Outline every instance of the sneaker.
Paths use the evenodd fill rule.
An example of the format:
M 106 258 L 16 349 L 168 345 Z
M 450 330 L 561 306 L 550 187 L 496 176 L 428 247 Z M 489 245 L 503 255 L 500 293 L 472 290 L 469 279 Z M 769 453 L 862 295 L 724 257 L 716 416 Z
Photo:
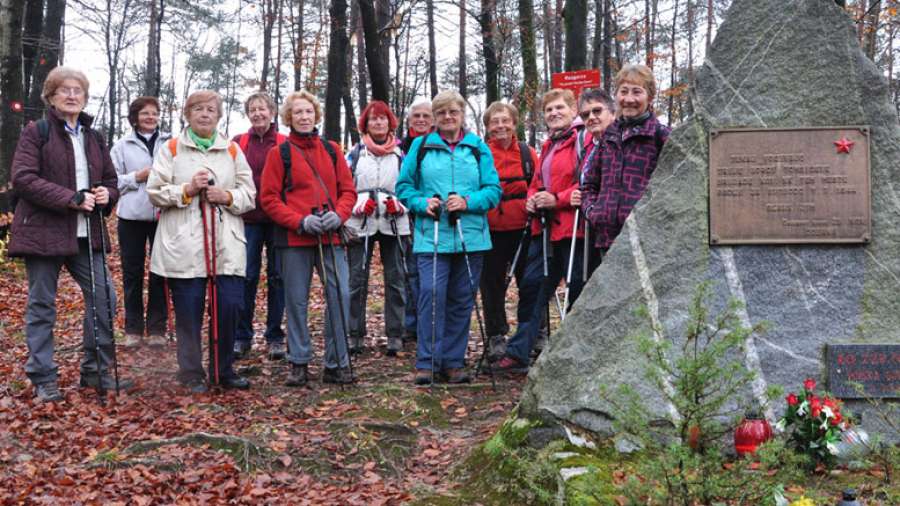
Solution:
M 388 337 L 387 344 L 387 348 L 386 355 L 391 357 L 396 356 L 398 352 L 402 351 L 403 347 L 403 342 L 402 338 L 394 337 Z
M 489 346 L 488 357 L 490 361 L 497 361 L 505 355 L 507 343 L 504 335 L 496 335 L 489 338 Z
M 444 370 L 446 377 L 447 383 L 452 384 L 456 384 L 469 383 L 471 379 L 467 372 L 464 368 L 449 368 Z
M 293 387 L 298 387 L 306 385 L 308 381 L 308 368 L 307 364 L 292 364 L 290 373 L 285 384 L 286 386 Z
M 528 366 L 509 356 L 503 356 L 499 362 L 492 366 L 492 370 L 497 373 L 523 374 L 528 372 Z
M 203 379 L 198 379 L 187 382 L 183 385 L 189 390 L 191 394 L 203 394 L 208 392 L 208 387 Z
M 150 334 L 146 341 L 148 346 L 156 348 L 162 348 L 166 346 L 167 340 L 165 336 L 161 335 L 156 335 Z
M 132 348 L 139 347 L 142 343 L 143 338 L 142 335 L 133 333 L 126 333 L 124 342 L 122 344 L 123 347 L 128 348 Z
M 349 352 L 356 355 L 362 354 L 364 350 L 364 339 L 361 337 L 354 337 L 352 336 L 348 338 Z
M 414 379 L 414 385 L 430 385 L 432 382 L 432 371 L 427 369 L 417 369 Z
M 234 358 L 235 360 L 243 358 L 247 355 L 251 348 L 251 343 L 242 341 L 235 341 L 233 349 Z
M 270 361 L 283 360 L 286 354 L 286 348 L 284 343 L 278 342 L 268 343 L 268 358 Z
M 88 374 L 82 373 L 79 383 L 80 387 L 85 388 L 96 388 L 97 386 L 98 379 L 96 374 Z M 114 377 L 107 374 L 101 375 L 101 383 L 103 388 L 107 390 L 116 390 L 116 382 Z M 120 390 L 126 390 L 134 387 L 134 383 L 132 380 L 120 377 L 118 384 Z
M 342 368 L 324 368 L 322 383 L 343 384 L 351 384 L 355 382 L 355 379 L 351 373 L 349 367 Z
M 35 397 L 41 402 L 55 402 L 63 400 L 63 397 L 60 392 L 56 381 L 47 382 L 35 385 L 34 389 Z

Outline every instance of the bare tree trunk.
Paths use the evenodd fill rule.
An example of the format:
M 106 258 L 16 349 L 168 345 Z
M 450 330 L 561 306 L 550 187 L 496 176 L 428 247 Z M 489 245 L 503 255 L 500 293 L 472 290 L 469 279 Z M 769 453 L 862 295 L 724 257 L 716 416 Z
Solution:
M 368 76 L 366 68 L 366 49 L 367 45 L 364 39 L 363 23 L 360 15 L 361 5 L 365 0 L 358 0 L 350 3 L 350 25 L 353 29 L 354 36 L 356 41 L 356 64 L 357 86 L 357 101 L 360 112 L 366 106 L 368 99 L 368 85 L 367 87 Z
M 429 55 L 429 78 L 432 98 L 437 95 L 438 91 L 436 64 L 436 46 L 434 20 L 434 0 L 426 0 L 427 23 L 428 33 Z
M 561 72 L 563 69 L 563 28 L 560 17 L 564 9 L 564 0 L 555 0 L 554 14 L 552 18 L 553 22 L 553 28 L 552 33 L 553 43 L 551 55 L 551 68 L 552 72 Z
M 466 17 L 465 0 L 460 0 L 459 11 L 459 44 L 458 63 L 459 67 L 458 78 L 458 91 L 464 98 L 468 98 L 467 85 L 467 73 L 466 52 L 465 48 L 466 42 Z
M 587 0 L 565 0 L 565 4 L 563 15 L 566 39 L 565 42 L 566 49 L 565 54 L 565 70 L 569 71 L 587 68 L 587 17 L 588 11 L 587 4 Z
M 282 54 L 283 16 L 283 0 L 277 0 L 277 21 L 278 25 L 277 34 L 276 57 L 276 63 L 274 75 L 274 98 L 277 105 L 281 100 L 280 89 Z
M 161 80 L 160 76 L 161 70 L 160 46 L 161 40 L 161 26 L 164 14 L 165 0 L 159 0 L 158 6 L 156 0 L 150 0 L 149 29 L 148 45 L 143 94 L 156 97 L 160 95 L 160 90 Z
M 346 125 L 344 145 L 349 145 L 348 140 L 354 145 L 359 142 L 360 137 L 360 133 L 358 129 L 352 101 L 351 90 L 351 84 L 348 79 L 345 83 L 342 95 L 342 99 L 345 113 L 345 121 Z M 346 75 L 351 77 L 352 73 L 353 58 L 346 58 L 347 70 Z
M 24 100 L 22 39 L 24 16 L 24 4 L 19 0 L 0 0 L 0 188 L 4 188 L 10 181 L 11 164 L 22 126 L 22 105 Z M 0 211 L 9 211 L 9 205 L 4 199 L 0 199 Z
M 379 24 L 374 0 L 359 0 L 360 14 L 362 21 L 365 37 L 365 52 L 373 99 L 389 102 L 390 98 L 390 82 L 389 65 L 386 64 L 389 47 L 382 45 L 384 41 L 379 32 L 385 28 Z
M 332 0 L 329 7 L 330 19 L 330 38 L 328 54 L 326 95 L 325 103 L 324 137 L 339 143 L 341 138 L 341 102 L 345 84 L 347 39 L 347 0 Z
M 706 42 L 705 53 L 708 57 L 710 49 L 712 40 L 712 30 L 715 13 L 714 12 L 714 7 L 713 0 L 707 0 L 707 21 Z
M 274 0 L 263 0 L 260 4 L 263 30 L 262 35 L 262 67 L 259 88 L 262 92 L 268 89 L 268 78 L 271 64 L 272 42 L 272 34 L 275 22 Z
M 675 0 L 671 33 L 671 63 L 670 86 L 670 90 L 674 89 L 676 80 L 677 71 L 676 48 L 676 39 L 675 39 L 678 16 L 678 12 L 679 0 Z M 668 120 L 669 124 L 674 124 L 674 94 L 670 94 L 668 98 Z
M 602 43 L 603 39 L 603 5 L 602 0 L 594 0 L 595 18 L 592 47 L 591 68 L 598 69 L 602 65 L 603 57 Z
M 532 0 L 518 0 L 518 19 L 519 23 L 524 83 L 523 90 L 523 98 L 520 102 L 519 107 L 520 111 L 527 111 L 528 117 L 526 121 L 529 141 L 533 146 L 536 141 L 536 113 L 535 108 L 539 77 L 537 67 L 537 60 L 534 23 L 534 6 Z
M 485 69 L 486 100 L 488 105 L 500 99 L 499 78 L 499 71 L 494 38 L 494 29 L 493 14 L 496 7 L 496 0 L 481 0 L 480 26 L 482 35 L 482 47 Z
M 644 30 L 646 54 L 645 55 L 645 64 L 652 69 L 653 65 L 653 44 L 652 39 L 653 37 L 651 23 L 652 25 L 652 16 L 650 4 L 651 4 L 650 0 L 644 0 Z
M 873 0 L 867 12 L 866 18 L 862 24 L 865 25 L 865 33 L 863 49 L 865 53 L 871 60 L 875 61 L 877 49 L 877 38 L 879 27 L 879 21 L 882 3 L 881 0 Z
M 293 20 L 290 33 L 292 44 L 294 76 L 294 91 L 299 90 L 303 87 L 302 80 L 302 74 L 304 47 L 304 14 L 305 4 L 304 0 L 293 0 L 297 7 L 297 13 L 294 15 L 292 7 L 290 10 Z
M 612 77 L 611 61 L 612 55 L 612 32 L 611 25 L 612 19 L 610 9 L 610 0 L 602 0 L 603 6 L 603 50 L 602 71 L 603 87 L 606 92 L 611 93 Z
M 22 35 L 22 45 L 23 67 L 24 76 L 23 83 L 25 92 L 30 89 L 31 83 L 31 78 L 35 65 L 36 57 L 39 52 L 39 45 L 43 21 L 44 4 L 44 0 L 28 0 L 25 5 L 24 16 L 24 32 Z
M 39 51 L 32 75 L 31 87 L 26 107 L 25 120 L 32 120 L 40 118 L 44 112 L 44 105 L 41 97 L 43 84 L 49 72 L 58 65 L 61 49 L 61 36 L 66 7 L 66 0 L 47 0 L 42 31 L 38 45 Z

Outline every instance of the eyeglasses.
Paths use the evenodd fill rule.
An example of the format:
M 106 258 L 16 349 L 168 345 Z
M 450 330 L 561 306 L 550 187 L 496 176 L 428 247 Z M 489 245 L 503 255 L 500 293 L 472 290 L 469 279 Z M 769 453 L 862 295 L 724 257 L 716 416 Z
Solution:
M 448 116 L 457 117 L 461 115 L 462 114 L 462 110 L 458 109 L 443 109 L 445 110 L 441 110 L 436 113 L 437 116 Z
M 606 108 L 601 106 L 597 107 L 584 111 L 580 112 L 579 115 L 582 120 L 586 120 L 593 115 L 594 116 L 599 117 L 603 114 Z
M 78 97 L 84 95 L 84 90 L 79 87 L 60 87 L 56 89 L 56 94 L 65 96 Z

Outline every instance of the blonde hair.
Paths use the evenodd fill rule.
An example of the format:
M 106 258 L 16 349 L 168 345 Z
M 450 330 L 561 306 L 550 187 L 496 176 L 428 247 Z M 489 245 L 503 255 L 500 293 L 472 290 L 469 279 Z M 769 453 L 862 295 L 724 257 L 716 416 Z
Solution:
M 515 125 L 518 123 L 518 110 L 510 104 L 499 101 L 496 101 L 488 106 L 483 115 L 483 123 L 486 128 L 489 126 L 491 116 L 499 112 L 505 111 L 509 113 Z
M 275 102 L 268 93 L 261 91 L 252 94 L 245 100 L 244 105 L 245 114 L 249 116 L 249 111 L 251 103 L 258 100 L 263 101 L 268 109 L 273 115 L 277 113 L 278 108 Z
M 437 94 L 432 100 L 431 107 L 432 105 L 432 114 L 436 117 L 438 112 L 449 107 L 454 104 L 458 105 L 463 112 L 463 116 L 465 116 L 465 111 L 466 103 L 464 98 L 455 90 L 447 90 Z
M 652 103 L 655 97 L 656 89 L 656 85 L 655 78 L 650 68 L 642 64 L 627 64 L 619 70 L 615 77 L 615 88 L 617 89 L 622 84 L 627 82 L 639 85 L 645 89 L 649 98 L 649 102 L 652 109 Z
M 545 109 L 548 104 L 561 98 L 570 108 L 575 109 L 576 107 L 576 100 L 572 91 L 568 89 L 563 89 L 556 88 L 548 90 L 542 97 L 541 110 Z
M 312 104 L 315 112 L 315 123 L 318 124 L 322 116 L 322 110 L 321 105 L 317 98 L 311 93 L 305 90 L 298 90 L 287 95 L 280 109 L 279 114 L 284 125 L 290 127 L 292 126 L 292 109 L 294 101 L 298 99 L 302 99 L 307 101 Z
M 47 106 L 51 106 L 50 99 L 66 79 L 72 79 L 77 80 L 83 89 L 86 102 L 89 95 L 89 82 L 85 74 L 81 71 L 70 67 L 58 66 L 49 72 L 44 82 L 42 92 L 42 100 Z
M 215 91 L 204 89 L 195 91 L 189 95 L 183 107 L 183 116 L 185 120 L 189 121 L 191 108 L 197 104 L 203 103 L 215 100 L 218 115 L 217 120 L 222 118 L 223 112 L 223 102 L 221 96 Z

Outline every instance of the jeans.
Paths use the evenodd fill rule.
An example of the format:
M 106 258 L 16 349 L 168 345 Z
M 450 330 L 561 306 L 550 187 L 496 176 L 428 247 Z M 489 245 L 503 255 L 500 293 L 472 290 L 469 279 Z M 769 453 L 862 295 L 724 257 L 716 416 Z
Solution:
M 202 361 L 202 331 L 204 320 L 207 315 L 207 278 L 168 278 L 169 286 L 172 294 L 175 317 L 177 342 L 178 380 L 183 383 L 203 380 L 205 376 Z M 234 336 L 243 308 L 243 297 L 244 277 L 220 275 L 216 277 L 217 317 L 217 347 L 209 346 L 209 363 L 208 367 L 210 382 L 215 382 L 216 349 L 218 352 L 218 379 L 222 381 L 235 376 L 232 366 L 234 358 L 233 353 Z
M 115 292 L 110 285 L 111 303 L 107 299 L 107 287 L 104 281 L 112 279 L 108 270 L 104 268 L 101 251 L 93 251 L 94 286 L 92 291 L 90 277 L 92 268 L 89 259 L 87 240 L 78 239 L 79 251 L 77 255 L 44 257 L 38 256 L 27 256 L 25 260 L 28 282 L 28 298 L 25 316 L 25 334 L 29 353 L 25 368 L 26 374 L 34 385 L 57 381 L 58 367 L 54 360 L 54 338 L 53 333 L 56 317 L 56 299 L 60 269 L 64 265 L 81 289 L 85 305 L 83 325 L 81 376 L 97 376 L 98 367 L 101 374 L 107 374 L 114 359 L 109 313 L 111 305 L 114 318 L 115 306 Z M 94 339 L 95 328 L 100 346 L 98 355 Z M 96 328 L 93 307 L 96 307 Z
M 379 243 L 384 280 L 384 311 L 385 335 L 390 338 L 401 338 L 403 327 L 404 308 L 406 304 L 400 250 L 396 236 L 377 233 L 368 238 L 368 257 L 363 259 L 365 247 L 362 241 L 352 244 L 349 249 L 350 265 L 350 336 L 362 338 L 366 336 L 366 308 L 371 260 L 375 243 Z
M 256 306 L 256 296 L 260 275 L 262 259 L 262 248 L 266 248 L 267 308 L 265 338 L 268 343 L 283 343 L 285 334 L 281 326 L 285 307 L 284 289 L 279 267 L 280 261 L 278 257 L 280 253 L 274 244 L 275 225 L 271 223 L 262 223 L 254 224 L 244 223 L 245 230 L 247 257 L 246 275 L 244 290 L 244 309 L 240 320 L 235 339 L 242 343 L 250 344 L 254 335 L 253 322 Z
M 548 277 L 543 276 L 543 254 L 541 241 L 536 236 L 531 242 L 524 277 L 524 282 L 519 288 L 519 313 L 527 316 L 527 320 L 520 320 L 516 332 L 507 343 L 506 354 L 524 364 L 528 363 L 531 350 L 537 337 L 546 307 L 553 297 L 559 282 L 566 277 L 571 239 L 565 239 L 550 243 L 551 255 L 548 259 Z M 574 304 L 581 292 L 584 284 L 582 280 L 582 240 L 578 239 L 576 245 L 572 273 L 572 283 L 569 293 L 570 303 L 566 311 Z
M 469 275 L 464 254 L 437 254 L 437 264 L 433 263 L 433 254 L 417 254 L 417 259 L 420 278 L 420 286 L 418 304 L 418 330 L 416 369 L 432 370 L 432 356 L 436 371 L 464 367 L 473 307 L 474 307 L 473 288 L 480 278 L 483 260 L 483 253 L 468 253 L 471 269 L 471 279 Z M 435 317 L 433 330 L 432 317 L 433 310 Z M 435 303 L 432 310 L 432 297 Z
M 281 249 L 282 271 L 284 275 L 286 304 L 288 327 L 288 361 L 293 364 L 302 365 L 308 364 L 312 358 L 312 347 L 308 324 L 308 304 L 313 270 L 317 271 L 319 278 L 326 287 L 325 334 L 324 338 L 325 344 L 324 364 L 326 368 L 349 367 L 349 360 L 345 324 L 349 319 L 349 275 L 346 257 L 341 247 L 324 245 L 323 249 L 324 255 L 320 257 L 318 247 L 291 247 Z
M 520 242 L 524 242 L 514 273 L 518 287 L 522 285 L 528 251 L 529 234 L 522 241 L 523 231 L 503 231 L 501 232 L 491 232 L 491 241 L 493 248 L 484 254 L 484 268 L 482 273 L 480 285 L 484 310 L 484 317 L 485 329 L 487 336 L 507 335 L 509 331 L 509 326 L 506 316 L 506 294 L 507 290 L 506 277 Z M 522 321 L 529 317 L 522 312 L 523 305 L 519 302 L 517 320 Z
M 129 220 L 118 218 L 118 235 L 121 258 L 123 283 L 125 319 L 125 332 L 129 334 L 144 335 L 146 329 L 148 335 L 165 336 L 168 315 L 164 279 L 153 273 L 149 273 L 146 319 L 144 314 L 143 293 L 143 284 L 145 268 L 145 261 L 152 249 L 157 222 L 150 221 Z

